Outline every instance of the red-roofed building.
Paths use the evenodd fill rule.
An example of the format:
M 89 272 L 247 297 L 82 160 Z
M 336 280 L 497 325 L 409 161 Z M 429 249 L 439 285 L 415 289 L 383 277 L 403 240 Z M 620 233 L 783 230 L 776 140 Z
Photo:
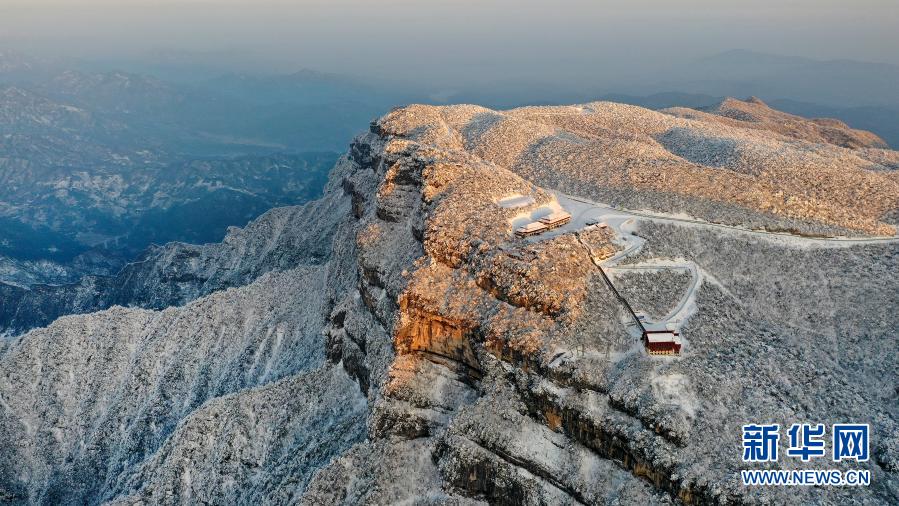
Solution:
M 654 355 L 676 355 L 680 353 L 682 344 L 678 331 L 667 328 L 664 324 L 646 324 L 644 329 L 643 336 L 644 344 L 649 354 Z

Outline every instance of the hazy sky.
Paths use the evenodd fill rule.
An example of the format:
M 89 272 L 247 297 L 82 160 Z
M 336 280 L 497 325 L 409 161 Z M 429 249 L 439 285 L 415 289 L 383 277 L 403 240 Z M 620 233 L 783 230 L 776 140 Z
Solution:
M 179 50 L 229 56 L 248 62 L 254 59 L 279 70 L 305 67 L 325 71 L 415 79 L 454 81 L 508 79 L 546 80 L 606 77 L 608 81 L 735 48 L 827 59 L 846 58 L 899 64 L 899 0 L 761 0 L 738 2 L 715 0 L 590 1 L 586 0 L 374 0 L 258 0 L 115 0 L 0 0 L 0 46 L 35 52 L 101 59 L 142 57 L 150 52 Z

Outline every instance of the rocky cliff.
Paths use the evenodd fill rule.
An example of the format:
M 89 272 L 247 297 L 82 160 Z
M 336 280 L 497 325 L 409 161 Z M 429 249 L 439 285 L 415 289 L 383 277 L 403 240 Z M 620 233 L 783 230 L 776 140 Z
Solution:
M 894 153 L 876 147 L 842 146 L 753 126 L 686 118 L 613 104 L 497 111 L 474 107 L 410 107 L 393 111 L 357 138 L 334 169 L 324 198 L 307 206 L 274 211 L 215 246 L 169 246 L 98 292 L 128 294 L 85 311 L 120 303 L 169 309 L 116 308 L 57 319 L 0 347 L 0 437 L 12 443 L 0 448 L 0 502 L 35 504 L 301 503 L 306 504 L 601 504 L 848 502 L 890 503 L 899 500 L 899 441 L 895 314 L 899 247 L 892 238 L 826 240 L 808 236 L 891 234 L 890 215 L 896 208 Z M 748 488 L 739 486 L 740 426 L 747 422 L 848 421 L 872 424 L 871 484 L 863 488 Z M 672 311 L 686 289 L 689 312 L 679 324 L 686 344 L 680 357 L 649 356 L 599 266 L 615 261 L 622 267 L 615 279 L 625 296 L 652 315 Z M 598 200 L 637 210 L 620 226 L 584 226 L 592 207 L 573 209 L 573 199 Z M 513 227 L 569 205 L 572 223 L 535 238 L 517 238 Z M 682 272 L 623 271 L 652 262 L 655 266 L 689 263 L 700 278 L 693 287 Z M 762 167 L 762 160 L 776 151 L 778 165 Z M 717 155 L 705 150 L 714 135 Z

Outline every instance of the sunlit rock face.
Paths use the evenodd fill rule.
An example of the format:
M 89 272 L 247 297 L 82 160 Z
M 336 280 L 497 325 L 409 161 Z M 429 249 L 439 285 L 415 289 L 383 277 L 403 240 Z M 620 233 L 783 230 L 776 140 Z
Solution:
M 371 125 L 336 165 L 322 201 L 275 212 L 187 260 L 170 257 L 166 269 L 194 272 L 201 257 L 205 283 L 190 287 L 177 306 L 160 311 L 118 308 L 61 318 L 0 348 L 0 437 L 16 443 L 0 449 L 0 497 L 14 503 L 107 502 L 118 504 L 222 503 L 383 504 L 596 504 L 896 502 L 899 470 L 894 317 L 899 253 L 895 242 L 826 242 L 810 236 L 890 234 L 896 202 L 895 154 L 869 135 L 826 122 L 783 124 L 780 114 L 754 102 L 724 104 L 717 111 L 655 111 L 606 103 L 497 112 L 474 106 L 400 108 Z M 872 486 L 861 488 L 746 488 L 739 485 L 742 423 L 848 422 L 872 423 Z M 690 300 L 689 318 L 678 323 L 686 345 L 678 357 L 649 356 L 627 312 L 598 268 L 614 260 L 620 272 L 612 277 L 626 298 L 655 319 Z M 586 226 L 590 204 L 571 208 L 574 197 L 640 211 L 626 226 Z M 572 223 L 529 239 L 514 235 L 515 227 L 567 208 Z M 787 237 L 712 225 L 707 222 L 805 234 Z M 688 262 L 701 277 L 695 287 L 688 272 L 664 270 Z
M 683 327 L 691 347 L 676 359 L 648 357 L 637 344 L 622 309 L 590 259 L 602 262 L 624 248 L 608 229 L 569 229 L 534 241 L 513 236 L 514 225 L 559 206 L 555 191 L 655 212 L 674 212 L 733 225 L 814 235 L 892 234 L 888 213 L 897 206 L 891 153 L 869 134 L 845 129 L 851 143 L 796 117 L 790 130 L 778 130 L 781 114 L 755 102 L 740 103 L 750 110 L 763 110 L 771 117 L 734 119 L 725 114 L 728 104 L 695 120 L 611 103 L 495 112 L 472 106 L 403 108 L 385 117 L 352 148 L 363 171 L 349 177 L 345 187 L 373 189 L 367 194 L 355 191 L 361 300 L 392 335 L 396 358 L 389 365 L 369 423 L 368 441 L 315 476 L 306 501 L 381 502 L 434 498 L 434 502 L 579 503 L 755 502 L 794 499 L 777 490 L 748 490 L 735 485 L 740 463 L 739 425 L 749 418 L 834 417 L 829 408 L 794 390 L 757 388 L 759 384 L 777 385 L 808 372 L 810 355 L 840 356 L 839 335 L 848 336 L 875 371 L 891 370 L 881 353 L 892 340 L 884 307 L 867 305 L 879 317 L 852 317 L 866 331 L 848 331 L 843 321 L 825 346 L 811 329 L 798 330 L 798 323 L 825 311 L 808 295 L 793 303 L 797 291 L 768 290 L 786 283 L 809 284 L 824 263 L 828 274 L 842 280 L 817 295 L 839 307 L 841 298 L 864 289 L 854 278 L 868 265 L 879 273 L 895 264 L 895 243 L 813 248 L 722 229 L 641 223 L 637 231 L 648 240 L 629 263 L 695 261 L 706 274 L 697 290 L 697 311 Z M 624 272 L 618 278 L 623 292 L 649 314 L 663 314 L 676 305 L 690 282 L 684 272 Z M 685 132 L 712 132 L 757 150 L 780 150 L 788 157 L 760 171 L 749 155 L 698 155 L 704 146 L 696 144 L 694 160 L 678 155 L 668 137 Z M 408 470 L 414 480 L 386 480 L 391 459 L 372 456 L 389 448 L 397 456 L 422 450 L 429 447 L 433 459 Z M 821 185 L 871 185 L 886 203 L 873 196 L 846 221 L 852 200 Z M 842 403 L 842 416 L 865 420 L 868 407 L 880 411 L 879 421 L 895 428 L 886 402 Z M 879 445 L 883 462 L 871 468 L 891 484 L 894 440 L 885 434 Z M 826 195 L 829 204 L 810 214 L 789 205 L 775 208 L 764 202 L 810 202 Z M 843 384 L 845 372 L 835 361 L 827 373 L 816 375 L 822 386 Z M 841 501 L 847 491 L 798 491 L 806 500 Z M 795 339 L 821 346 L 814 353 L 790 354 Z M 897 283 L 892 279 L 875 289 L 876 300 L 888 300 Z M 866 490 L 878 501 L 892 496 L 887 487 Z M 856 165 L 838 176 L 831 167 L 850 159 Z M 764 265 L 776 257 L 781 274 Z M 775 197 L 774 183 L 790 190 Z M 718 156 L 717 165 L 696 160 Z M 804 175 L 792 165 L 806 162 Z M 883 377 L 876 388 L 891 388 Z

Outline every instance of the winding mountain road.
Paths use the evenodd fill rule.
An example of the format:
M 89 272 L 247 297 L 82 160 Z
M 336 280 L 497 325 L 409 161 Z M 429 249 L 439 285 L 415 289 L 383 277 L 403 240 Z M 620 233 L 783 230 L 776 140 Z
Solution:
M 686 218 L 660 214 L 655 214 L 643 211 L 624 210 L 585 199 L 554 192 L 561 206 L 567 209 L 574 207 L 580 207 L 580 215 L 586 216 L 592 212 L 600 216 L 613 215 L 619 215 L 623 217 L 640 218 L 660 222 L 675 222 L 711 228 L 716 228 L 753 235 L 759 235 L 771 238 L 783 238 L 813 245 L 817 243 L 832 243 L 848 245 L 863 244 L 899 243 L 899 236 L 861 237 L 811 237 L 782 232 L 750 229 L 732 225 L 720 224 L 692 218 Z M 575 203 L 580 205 L 570 205 Z
M 622 249 L 612 257 L 599 262 L 594 256 L 591 249 L 585 244 L 595 264 L 603 271 L 611 285 L 615 272 L 640 271 L 681 270 L 691 274 L 691 281 L 686 291 L 674 308 L 659 321 L 646 323 L 662 324 L 674 328 L 680 327 L 696 310 L 696 293 L 701 282 L 709 276 L 696 263 L 686 260 L 656 260 L 626 265 L 620 265 L 623 260 L 638 253 L 646 241 L 634 233 L 636 222 L 642 220 L 668 222 L 720 229 L 744 234 L 764 236 L 772 240 L 787 241 L 800 246 L 823 247 L 844 247 L 867 244 L 899 243 L 899 237 L 806 237 L 783 232 L 753 230 L 735 226 L 712 223 L 696 219 L 669 216 L 637 211 L 624 210 L 592 201 L 555 192 L 559 206 L 573 215 L 569 225 L 543 235 L 547 237 L 584 229 L 590 223 L 604 223 L 614 231 L 617 240 Z M 623 301 L 641 327 L 638 316 L 622 296 Z

